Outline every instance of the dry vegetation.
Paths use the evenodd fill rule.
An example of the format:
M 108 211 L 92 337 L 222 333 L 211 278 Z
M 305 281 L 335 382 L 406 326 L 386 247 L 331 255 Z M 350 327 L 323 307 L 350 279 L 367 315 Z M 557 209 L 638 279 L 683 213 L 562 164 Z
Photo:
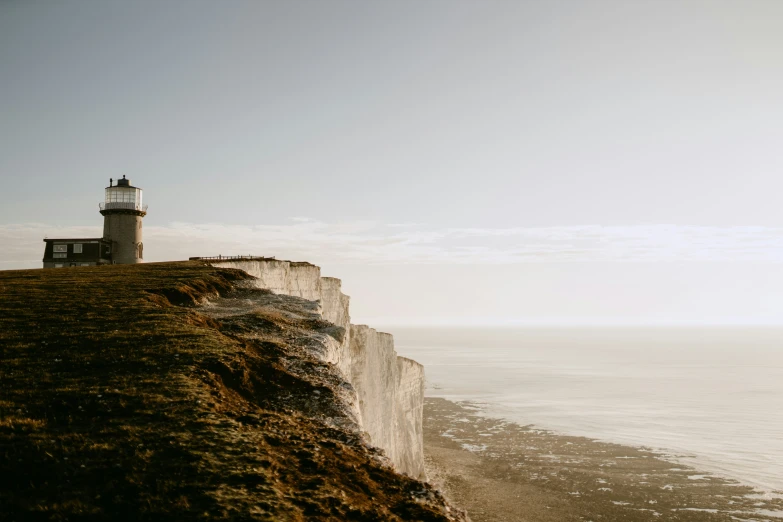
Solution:
M 272 305 L 234 318 L 211 318 L 198 312 L 195 305 L 207 296 L 233 295 L 232 286 L 248 276 L 242 272 L 209 267 L 198 262 L 0 272 L 0 475 L 5 485 L 0 490 L 0 519 L 15 520 L 164 520 L 211 518 L 238 520 L 459 520 L 431 487 L 393 472 L 377 452 L 365 445 L 349 424 L 334 398 L 343 384 L 334 370 L 311 355 L 297 340 L 319 332 L 339 337 L 342 333 L 292 303 L 276 308 Z

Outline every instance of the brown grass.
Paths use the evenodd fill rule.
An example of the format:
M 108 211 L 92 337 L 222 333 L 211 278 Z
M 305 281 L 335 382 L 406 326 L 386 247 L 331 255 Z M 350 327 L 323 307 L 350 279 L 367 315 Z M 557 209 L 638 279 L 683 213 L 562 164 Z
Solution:
M 249 520 L 449 520 L 442 497 L 426 485 L 392 472 L 353 432 L 331 426 L 322 419 L 343 415 L 334 398 L 340 384 L 334 370 L 298 347 L 296 339 L 309 331 L 330 326 L 315 318 L 296 319 L 292 311 L 264 308 L 239 320 L 217 320 L 204 316 L 193 307 L 208 297 L 231 294 L 234 282 L 250 277 L 241 271 L 211 268 L 199 262 L 0 272 L 0 473 L 5 484 L 0 490 L 0 520 L 191 520 L 205 518 Z M 252 340 L 241 334 L 251 328 L 255 334 Z

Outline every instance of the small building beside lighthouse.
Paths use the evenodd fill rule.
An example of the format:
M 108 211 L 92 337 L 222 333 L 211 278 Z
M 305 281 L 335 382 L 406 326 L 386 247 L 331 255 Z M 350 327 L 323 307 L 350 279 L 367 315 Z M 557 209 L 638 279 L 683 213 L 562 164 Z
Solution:
M 146 214 L 147 207 L 143 203 L 143 190 L 132 185 L 130 180 L 124 176 L 115 183 L 110 178 L 110 184 L 105 190 L 105 201 L 99 205 L 99 209 L 104 218 L 103 237 L 97 238 L 44 239 L 46 246 L 43 261 L 43 268 L 60 268 L 78 266 L 91 266 L 109 264 L 133 264 L 143 262 L 142 220 Z

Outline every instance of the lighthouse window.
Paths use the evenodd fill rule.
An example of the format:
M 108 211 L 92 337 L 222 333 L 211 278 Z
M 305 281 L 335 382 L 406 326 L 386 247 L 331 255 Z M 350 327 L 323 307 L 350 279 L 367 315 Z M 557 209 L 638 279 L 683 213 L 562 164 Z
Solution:
M 134 188 L 120 188 L 114 187 L 106 189 L 106 203 L 130 203 L 141 204 L 141 191 Z
M 61 244 L 60 245 L 56 244 L 53 247 L 54 251 L 53 249 L 54 252 L 59 252 L 66 253 L 67 251 L 67 245 Z
M 82 249 L 83 245 L 81 244 L 74 244 L 73 247 L 73 252 L 76 253 L 82 253 L 83 251 Z

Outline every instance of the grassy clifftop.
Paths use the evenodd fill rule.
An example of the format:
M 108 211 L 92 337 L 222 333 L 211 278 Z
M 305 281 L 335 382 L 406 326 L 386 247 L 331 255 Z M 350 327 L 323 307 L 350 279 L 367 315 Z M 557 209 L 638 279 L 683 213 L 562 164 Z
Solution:
M 333 331 L 294 301 L 285 303 L 283 312 L 276 311 L 274 303 L 236 317 L 214 319 L 200 313 L 196 304 L 208 296 L 235 296 L 234 284 L 249 277 L 243 272 L 213 268 L 197 262 L 0 272 L 0 472 L 10 485 L 0 489 L 0 518 L 71 520 L 163 519 L 350 520 L 460 520 L 431 487 L 395 473 L 352 430 L 322 421 L 323 414 L 339 416 L 336 400 L 339 376 L 333 368 L 313 357 L 298 341 L 318 330 Z

